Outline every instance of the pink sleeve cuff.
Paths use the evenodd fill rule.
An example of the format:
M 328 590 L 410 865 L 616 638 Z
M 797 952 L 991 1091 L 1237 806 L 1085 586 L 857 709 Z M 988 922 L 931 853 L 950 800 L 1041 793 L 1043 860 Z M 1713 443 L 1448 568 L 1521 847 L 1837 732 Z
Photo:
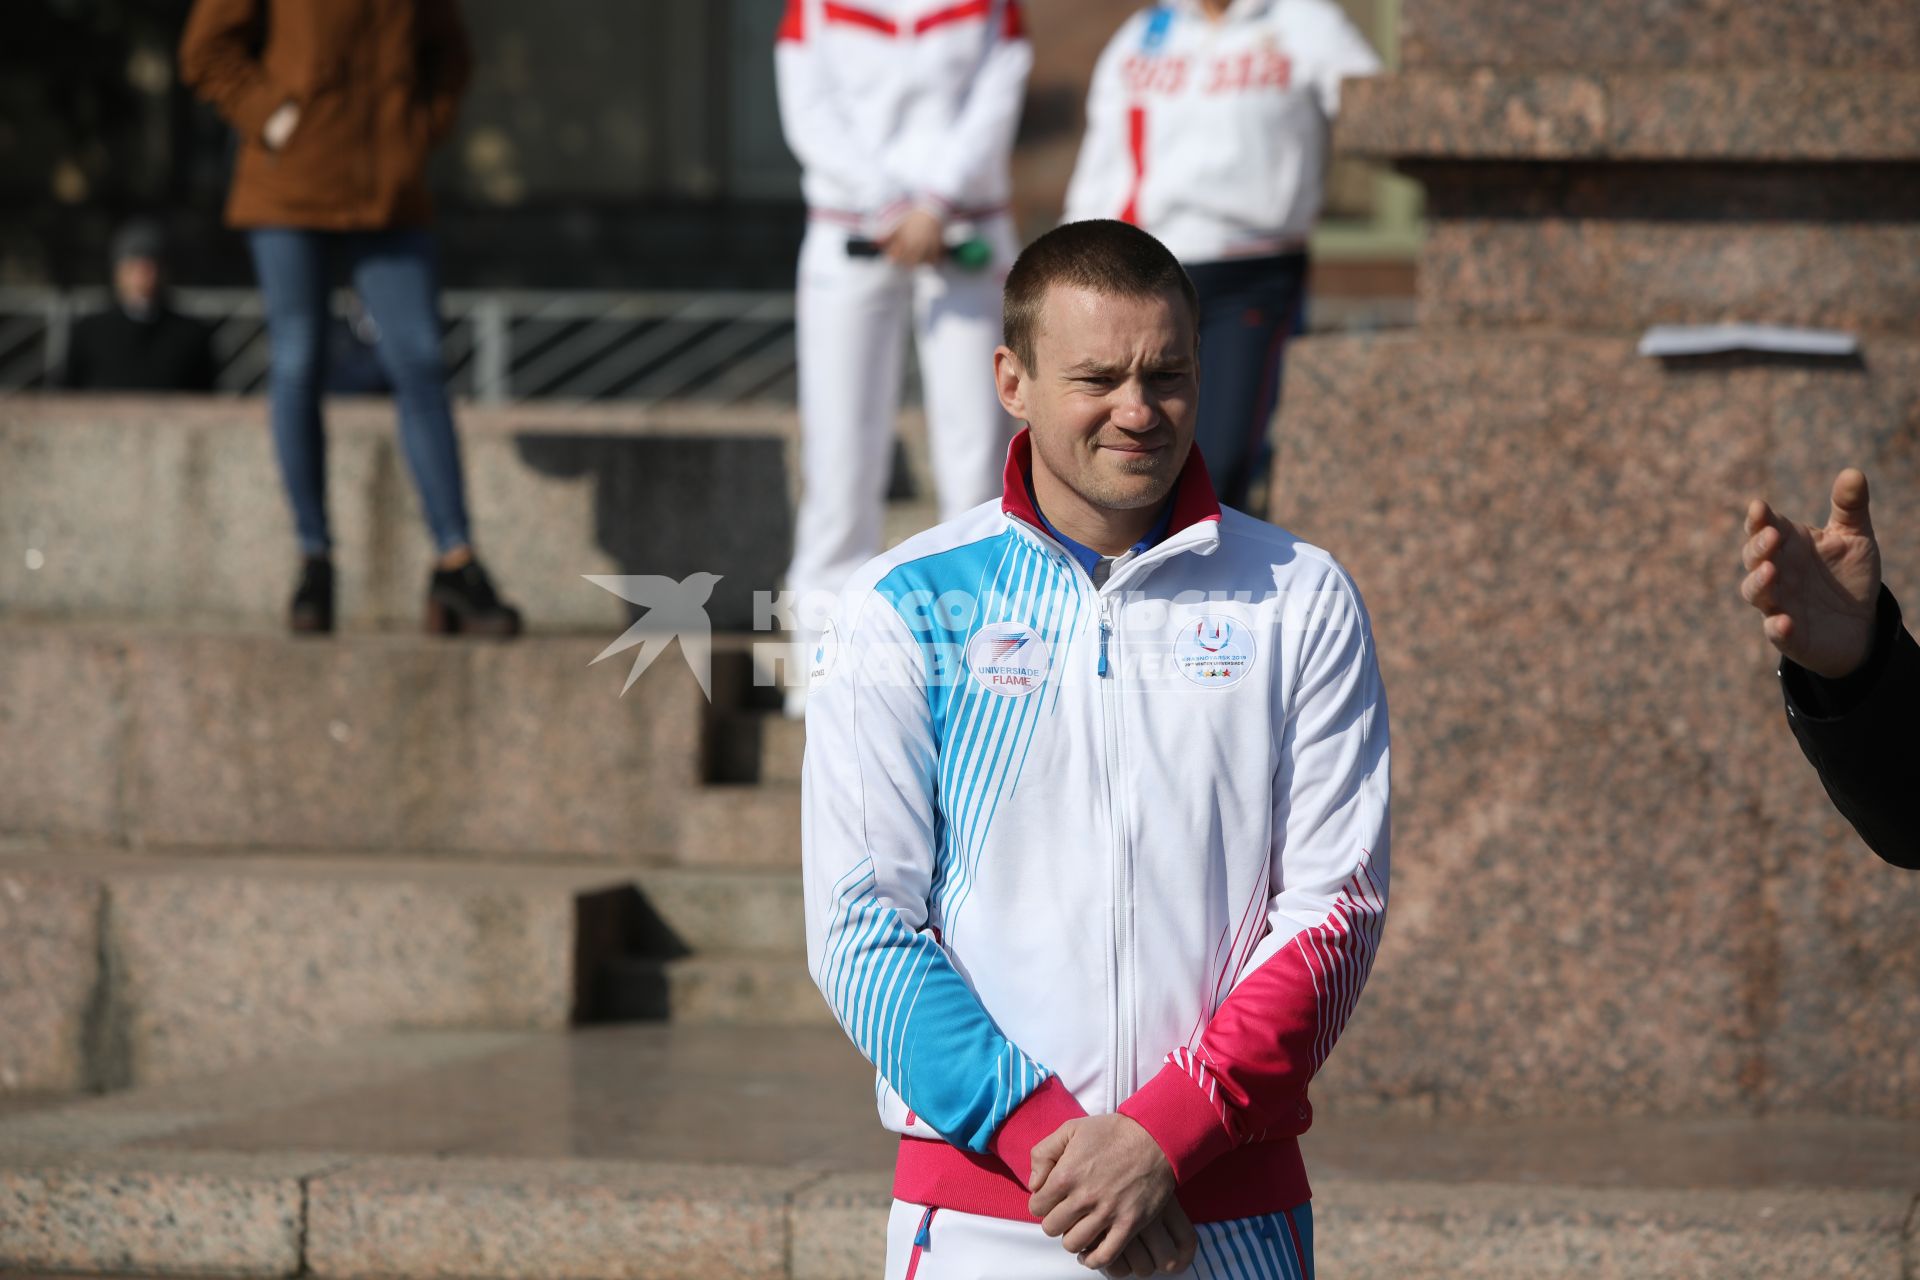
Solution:
M 1209 1099 L 1183 1069 L 1170 1062 L 1118 1108 L 1119 1113 L 1139 1123 L 1158 1144 L 1172 1166 L 1177 1183 L 1184 1184 L 1215 1159 L 1237 1146 Z
M 882 239 L 891 234 L 914 208 L 912 201 L 904 196 L 888 200 L 871 218 L 872 228 L 878 238 Z
M 1009 1167 L 1022 1186 L 1028 1185 L 1032 1170 L 1031 1150 L 1067 1121 L 1084 1117 L 1088 1114 L 1057 1076 L 1051 1076 L 1016 1107 L 1002 1124 L 992 1140 L 993 1153 Z

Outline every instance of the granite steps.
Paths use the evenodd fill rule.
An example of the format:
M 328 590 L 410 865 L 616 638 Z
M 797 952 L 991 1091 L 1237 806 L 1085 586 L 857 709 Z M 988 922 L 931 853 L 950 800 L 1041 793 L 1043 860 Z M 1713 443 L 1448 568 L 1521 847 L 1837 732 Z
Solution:
M 738 783 L 682 789 L 694 852 L 621 860 L 562 854 L 512 857 L 454 850 L 121 847 L 12 837 L 0 849 L 0 1010 L 25 1033 L 0 1045 L 0 1094 L 165 1082 L 354 1034 L 396 1028 L 547 1028 L 630 1018 L 795 1022 L 826 1015 L 805 975 L 797 843 L 797 790 L 791 782 L 762 787 Z M 771 757 L 797 757 L 797 725 L 736 710 L 715 720 L 760 728 Z M 345 790 L 327 804 L 352 805 Z
M 630 1278 L 732 1276 L 819 1280 L 878 1275 L 889 1190 L 889 1141 L 872 1120 L 870 1074 L 837 1030 L 623 1026 L 558 1032 L 385 1035 L 225 1075 L 0 1117 L 0 1275 L 518 1277 Z M 1366 1277 L 1905 1277 L 1919 1259 L 1920 1125 L 1809 1118 L 1562 1121 L 1348 1116 L 1324 1114 L 1305 1140 L 1314 1174 L 1316 1240 L 1321 1274 Z

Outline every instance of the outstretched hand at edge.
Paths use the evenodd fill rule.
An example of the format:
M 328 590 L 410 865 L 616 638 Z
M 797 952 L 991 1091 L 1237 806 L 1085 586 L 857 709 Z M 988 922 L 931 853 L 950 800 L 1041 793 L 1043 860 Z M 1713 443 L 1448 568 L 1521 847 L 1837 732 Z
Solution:
M 1880 556 L 1870 521 L 1868 483 L 1862 471 L 1848 467 L 1834 480 L 1827 526 L 1818 529 L 1783 518 L 1761 499 L 1751 501 L 1746 515 L 1743 563 L 1748 572 L 1740 587 L 1743 598 L 1764 615 L 1764 634 L 1783 656 L 1822 677 L 1836 680 L 1857 670 L 1870 654 L 1881 578 Z

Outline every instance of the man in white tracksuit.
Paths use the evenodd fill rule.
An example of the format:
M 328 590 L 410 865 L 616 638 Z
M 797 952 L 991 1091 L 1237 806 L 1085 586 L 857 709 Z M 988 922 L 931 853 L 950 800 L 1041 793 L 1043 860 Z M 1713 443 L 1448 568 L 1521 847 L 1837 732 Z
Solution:
M 1032 58 L 1017 0 L 859 0 L 790 0 L 776 47 L 777 84 L 784 134 L 802 166 L 809 220 L 797 273 L 797 330 L 803 490 L 787 587 L 801 602 L 796 653 L 810 654 L 817 622 L 805 615 L 806 600 L 838 591 L 851 571 L 879 550 L 906 331 L 911 322 L 918 346 L 933 470 L 943 520 L 992 494 L 1011 427 L 984 375 L 998 337 L 1000 286 L 1017 248 L 1010 213 L 1009 157 Z
M 1312 1276 L 1310 1192 L 1296 1137 L 1311 1123 L 1306 1087 L 1339 1036 L 1370 970 L 1386 914 L 1389 856 L 1387 715 L 1367 616 L 1353 583 L 1326 552 L 1219 503 L 1192 440 L 1198 367 L 1193 289 L 1173 257 L 1146 233 L 1114 220 L 1062 225 L 1027 248 L 1009 276 L 995 373 L 1000 401 L 1029 427 L 1010 446 L 1001 496 L 896 547 L 853 574 L 816 651 L 804 766 L 803 849 L 810 970 L 848 1034 L 876 1066 L 881 1123 L 901 1134 L 885 1272 L 889 1280 L 1177 1273 L 1207 1279 Z
M 1330 122 L 1338 112 L 1342 78 L 1372 75 L 1381 68 L 1376 54 L 1334 0 L 1171 0 L 1142 10 L 1123 24 L 1097 62 L 1088 98 L 1086 133 L 1067 196 L 1065 219 L 1116 218 L 1137 224 L 1165 243 L 1187 268 L 1200 296 L 1202 345 L 1206 356 L 1197 439 L 1224 502 L 1241 507 L 1266 465 L 1269 429 L 1278 402 L 1285 345 L 1304 320 L 1307 240 L 1322 207 Z

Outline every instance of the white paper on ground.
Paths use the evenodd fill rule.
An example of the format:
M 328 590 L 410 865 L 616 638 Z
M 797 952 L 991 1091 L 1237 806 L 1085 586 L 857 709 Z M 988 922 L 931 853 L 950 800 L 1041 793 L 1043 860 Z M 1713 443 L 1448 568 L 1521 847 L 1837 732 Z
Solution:
M 1711 325 L 1658 325 L 1647 330 L 1638 344 L 1638 355 L 1657 357 L 1694 356 L 1743 350 L 1794 355 L 1842 357 L 1858 353 L 1856 336 L 1844 331 L 1757 324 L 1715 324 Z

